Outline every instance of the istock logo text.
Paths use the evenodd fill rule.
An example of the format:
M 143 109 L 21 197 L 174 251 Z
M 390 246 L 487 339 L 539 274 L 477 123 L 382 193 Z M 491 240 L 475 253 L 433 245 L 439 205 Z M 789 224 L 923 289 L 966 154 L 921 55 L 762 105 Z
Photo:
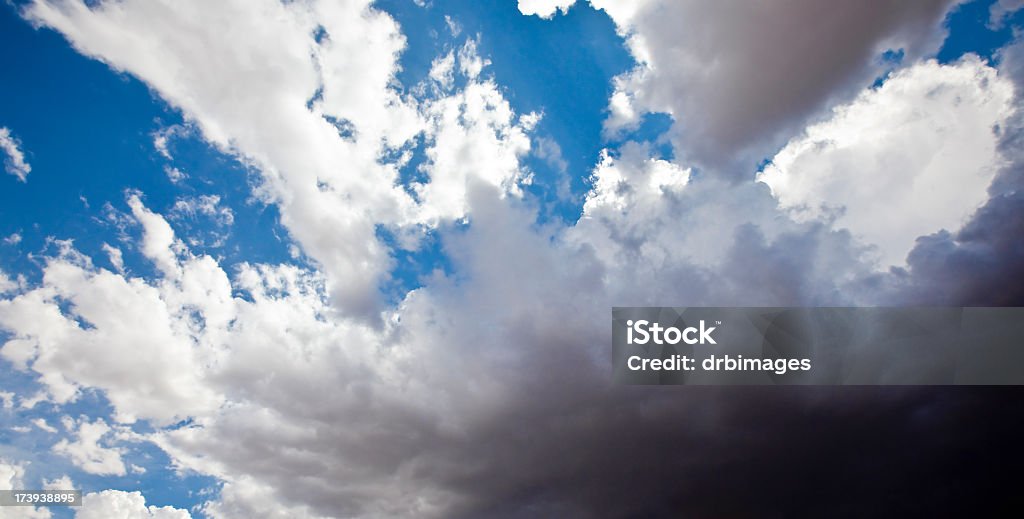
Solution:
M 653 340 L 654 344 L 677 344 L 681 341 L 687 344 L 717 344 L 715 340 L 711 337 L 711 333 L 717 328 L 713 327 L 706 327 L 704 320 L 699 321 L 699 327 L 688 327 L 682 330 L 675 327 L 663 327 L 657 323 L 652 324 L 645 320 L 628 320 L 627 325 L 627 344 L 636 344 L 643 345 Z

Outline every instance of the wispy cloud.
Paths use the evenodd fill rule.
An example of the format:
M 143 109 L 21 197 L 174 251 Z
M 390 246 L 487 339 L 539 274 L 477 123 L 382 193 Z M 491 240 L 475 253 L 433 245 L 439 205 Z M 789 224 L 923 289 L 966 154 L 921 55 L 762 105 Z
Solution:
M 26 162 L 24 154 L 20 148 L 21 144 L 13 135 L 9 128 L 5 127 L 0 127 L 0 148 L 6 155 L 4 162 L 5 171 L 10 174 L 16 177 L 22 182 L 26 182 L 28 174 L 31 172 L 31 166 Z

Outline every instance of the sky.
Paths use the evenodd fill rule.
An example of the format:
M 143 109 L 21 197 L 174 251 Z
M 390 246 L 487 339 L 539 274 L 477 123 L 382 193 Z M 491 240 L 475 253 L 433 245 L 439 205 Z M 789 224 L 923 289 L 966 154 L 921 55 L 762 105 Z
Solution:
M 1019 491 L 996 470 L 1020 466 L 1021 392 L 1014 388 L 827 387 L 791 388 L 628 387 L 611 384 L 609 319 L 612 306 L 1020 306 L 1024 301 L 1024 118 L 1022 112 L 1024 2 L 1013 0 L 742 1 L 598 0 L 440 1 L 280 0 L 13 0 L 0 9 L 0 488 L 81 489 L 86 497 L 80 509 L 2 508 L 0 518 L 469 517 L 719 517 L 973 513 L 1020 509 Z

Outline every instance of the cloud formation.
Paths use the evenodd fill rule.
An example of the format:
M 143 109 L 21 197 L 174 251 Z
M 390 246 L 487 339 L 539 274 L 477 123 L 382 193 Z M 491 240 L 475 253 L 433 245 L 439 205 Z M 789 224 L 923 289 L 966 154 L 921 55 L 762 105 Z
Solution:
M 26 182 L 28 174 L 31 172 L 31 167 L 25 160 L 24 154 L 20 148 L 20 142 L 13 135 L 9 128 L 5 127 L 0 127 L 0 148 L 6 156 L 4 160 L 4 166 L 7 173 L 16 177 L 22 182 Z
M 347 311 L 365 316 L 377 313 L 379 302 L 378 287 L 390 266 L 389 255 L 374 233 L 376 224 L 395 225 L 416 220 L 412 198 L 396 184 L 396 166 L 378 161 L 389 150 L 403 147 L 424 125 L 414 106 L 392 87 L 397 55 L 406 43 L 393 19 L 365 2 L 222 2 L 214 8 L 203 2 L 107 2 L 91 7 L 81 2 L 32 2 L 22 13 L 35 23 L 61 30 L 80 51 L 139 77 L 184 114 L 208 142 L 258 168 L 264 180 L 258 195 L 278 205 L 283 222 L 306 253 L 324 267 L 336 305 Z
M 102 439 L 111 432 L 111 428 L 102 419 L 94 422 L 80 421 L 76 432 L 77 438 L 73 443 L 65 439 L 58 442 L 53 448 L 54 452 L 68 457 L 77 466 L 87 473 L 101 475 L 126 475 L 126 469 L 121 457 L 121 452 L 116 448 L 107 447 L 101 444 Z
M 88 471 L 124 475 L 127 460 L 102 440 L 114 429 L 144 420 L 155 428 L 141 437 L 163 449 L 178 470 L 212 476 L 224 486 L 201 510 L 210 517 L 448 517 L 750 515 L 772 500 L 804 503 L 810 511 L 869 515 L 906 506 L 908 514 L 948 512 L 955 499 L 978 500 L 972 488 L 946 493 L 956 476 L 990 483 L 986 496 L 1011 484 L 984 473 L 997 450 L 970 450 L 980 444 L 1001 447 L 1000 458 L 1020 460 L 1012 433 L 991 417 L 1020 418 L 1017 408 L 994 410 L 1007 394 L 984 389 L 798 388 L 688 388 L 687 392 L 610 385 L 606 328 L 612 305 L 788 305 L 1001 304 L 1021 301 L 1017 288 L 989 289 L 1020 269 L 1021 178 L 1015 157 L 1021 128 L 1008 82 L 1022 83 L 1011 50 L 998 70 L 971 58 L 947 67 L 915 59 L 931 40 L 944 3 L 918 2 L 822 8 L 796 1 L 771 12 L 737 15 L 735 4 L 606 4 L 642 65 L 615 84 L 624 109 L 670 111 L 677 118 L 679 159 L 659 158 L 648 144 L 631 142 L 601 153 L 577 223 L 539 223 L 539 209 L 521 187 L 530 179 L 522 165 L 539 114 L 517 114 L 471 39 L 440 52 L 422 88 L 399 89 L 394 71 L 405 40 L 393 18 L 363 2 L 109 2 L 97 5 L 39 0 L 25 9 L 26 16 L 67 36 L 79 51 L 140 78 L 196 125 L 205 139 L 256 168 L 264 179 L 256 194 L 277 205 L 292 237 L 316 261 L 311 265 L 242 263 L 232 268 L 194 250 L 173 214 L 226 217 L 214 199 L 189 199 L 163 216 L 134 191 L 123 200 L 142 236 L 123 245 L 154 267 L 150 278 L 124 273 L 121 249 L 103 248 L 115 270 L 104 269 L 65 240 L 42 263 L 42 280 L 29 288 L 7 281 L 12 296 L 0 301 L 0 326 L 11 335 L 0 352 L 14 367 L 39 377 L 46 401 L 65 405 L 95 387 L 113 406 L 112 420 L 82 419 L 57 450 Z M 451 271 L 434 271 L 392 306 L 379 303 L 378 283 L 389 275 L 391 250 L 376 234 L 381 226 L 399 235 L 398 246 L 416 250 L 425 228 L 435 232 Z M 872 234 L 864 213 L 886 188 L 890 156 L 907 161 L 912 181 L 941 179 L 969 198 L 950 200 L 945 189 L 922 201 L 917 189 L 902 189 L 898 203 L 921 202 L 896 234 Z M 701 164 L 723 164 L 722 150 L 755 149 L 781 135 L 790 139 L 762 183 L 699 172 Z M 189 517 L 186 511 L 149 507 L 137 492 L 91 493 L 78 517 Z M 909 63 L 873 90 L 871 56 L 891 43 L 906 46 Z M 422 178 L 403 185 L 397 177 L 418 142 L 423 147 Z M 817 197 L 846 208 L 844 217 L 812 210 L 798 219 L 791 210 Z M 909 249 L 906 267 L 880 271 L 872 254 Z M 826 121 L 802 129 L 803 121 L 834 99 L 844 100 Z M 932 165 L 928 156 L 952 146 L 963 163 Z M 920 493 L 931 488 L 919 510 L 888 496 Z M 780 90 L 792 77 L 814 78 L 791 93 Z M 846 183 L 855 172 L 865 192 L 852 196 Z M 966 446 L 962 457 L 946 458 L 950 445 Z M 555 161 L 555 146 L 541 146 L 536 153 Z M 899 154 L 888 143 L 908 143 Z

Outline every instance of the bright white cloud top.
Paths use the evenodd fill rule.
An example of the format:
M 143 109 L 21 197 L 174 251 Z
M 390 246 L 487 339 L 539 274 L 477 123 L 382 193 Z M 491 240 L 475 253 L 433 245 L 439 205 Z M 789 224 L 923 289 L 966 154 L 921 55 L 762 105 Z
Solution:
M 75 514 L 76 519 L 191 519 L 191 514 L 186 510 L 177 509 L 167 506 L 163 507 L 147 506 L 141 493 L 112 490 L 106 490 L 98 493 L 89 493 L 84 496 L 81 511 Z
M 611 17 L 636 64 L 609 84 L 604 149 L 587 170 L 572 172 L 558 142 L 538 130 L 547 114 L 515 109 L 515 95 L 493 71 L 497 58 L 481 51 L 488 34 L 469 34 L 438 46 L 418 84 L 401 84 L 402 59 L 411 38 L 394 17 L 368 1 L 271 0 L 82 2 L 35 0 L 21 14 L 34 25 L 59 31 L 77 51 L 141 81 L 187 121 L 148 136 L 160 157 L 174 162 L 173 141 L 190 132 L 255 171 L 251 201 L 276 207 L 296 261 L 228 263 L 216 250 L 236 228 L 238 211 L 219 196 L 184 191 L 192 170 L 165 169 L 177 190 L 162 210 L 151 194 L 131 190 L 110 204 L 120 235 L 89 252 L 69 235 L 47 239 L 37 283 L 0 270 L 0 358 L 36 382 L 38 391 L 11 393 L 4 408 L 58 408 L 64 429 L 50 427 L 52 451 L 89 476 L 131 476 L 134 445 L 158 448 L 176 471 L 210 477 L 218 487 L 194 512 L 206 517 L 469 517 L 527 510 L 547 515 L 642 514 L 646 490 L 612 503 L 606 488 L 579 475 L 612 472 L 616 465 L 596 453 L 659 459 L 638 441 L 677 430 L 684 416 L 694 440 L 745 438 L 726 398 L 712 393 L 703 402 L 609 388 L 606 323 L 610 306 L 655 304 L 718 305 L 873 305 L 967 301 L 995 267 L 1019 261 L 1009 251 L 1020 160 L 1012 141 L 1021 130 L 1017 46 L 996 63 L 970 55 L 948 65 L 934 61 L 949 1 L 830 4 L 798 0 L 774 10 L 740 2 L 590 2 Z M 575 221 L 548 220 L 530 187 L 538 182 L 530 157 L 587 180 Z M 190 510 L 153 506 L 139 492 L 89 492 L 77 517 L 188 518 Z M 399 254 L 420 252 L 435 237 L 449 266 L 422 275 L 422 284 L 389 302 L 380 287 L 395 276 Z M 518 11 L 557 23 L 574 1 L 519 1 Z M 671 129 L 654 140 L 629 137 L 651 112 L 672 115 Z M 110 416 L 80 416 L 64 410 L 98 392 L 111 406 Z M 6 127 L 0 141 L 21 181 L 31 171 Z M 192 235 L 184 223 L 200 217 L 213 221 L 214 234 Z M 0 483 L 24 475 L 18 465 L 1 462 Z M 881 63 L 880 53 L 903 48 L 903 63 Z M 816 399 L 797 395 L 793 408 L 815 408 Z M 704 452 L 679 463 L 707 466 Z
M 575 0 L 518 0 L 518 9 L 524 15 L 536 15 L 545 19 L 549 19 L 559 12 L 566 13 L 571 6 L 575 4 Z
M 988 198 L 987 189 L 1004 161 L 997 148 L 1001 129 L 1013 114 L 1013 82 L 998 75 L 997 71 L 972 57 L 949 67 L 929 61 L 898 71 L 876 90 L 865 91 L 852 102 L 835 108 L 832 119 L 808 127 L 804 135 L 789 142 L 757 178 L 768 184 L 783 206 L 794 211 L 797 218 L 828 218 L 833 214 L 838 225 L 849 229 L 865 242 L 878 246 L 883 266 L 903 264 L 917 237 L 942 229 L 957 230 Z

